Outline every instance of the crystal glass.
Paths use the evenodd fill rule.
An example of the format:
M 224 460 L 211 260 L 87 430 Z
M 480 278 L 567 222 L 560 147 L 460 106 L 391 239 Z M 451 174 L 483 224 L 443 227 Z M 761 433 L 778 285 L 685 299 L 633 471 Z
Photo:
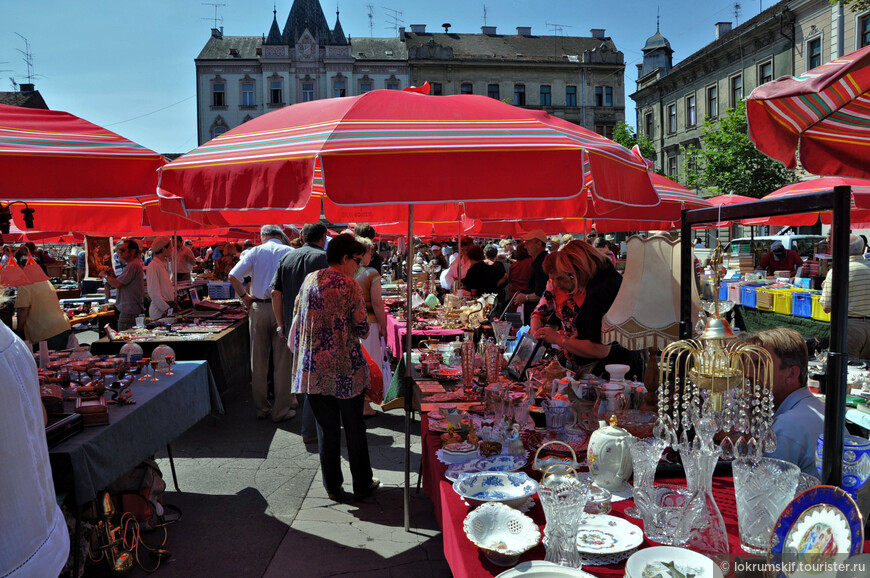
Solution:
M 643 439 L 639 438 L 633 438 L 628 440 L 633 467 L 633 488 L 652 488 L 656 470 L 663 451 L 667 445 L 665 441 L 654 438 Z M 624 512 L 626 516 L 640 519 L 641 515 L 637 506 L 628 506 Z
M 844 438 L 842 476 L 842 488 L 857 502 L 857 491 L 862 488 L 870 477 L 870 440 L 847 434 Z M 822 473 L 822 465 L 824 450 L 824 434 L 818 436 L 815 458 L 816 468 L 821 479 Z
M 644 533 L 650 540 L 661 544 L 675 546 L 682 546 L 688 541 L 693 525 L 703 506 L 703 500 L 700 493 L 685 487 L 666 485 L 659 485 L 646 488 L 635 487 L 635 501 L 640 512 L 644 523 Z
M 167 356 L 173 356 L 173 360 L 175 357 L 175 353 L 173 349 L 167 345 L 161 344 L 154 348 L 151 355 L 152 360 L 156 360 L 160 363 L 155 371 L 163 372 L 167 372 L 169 368 L 167 361 Z
M 693 526 L 686 548 L 704 554 L 718 562 L 727 561 L 729 552 L 727 532 L 720 510 L 713 496 L 712 487 L 713 472 L 721 454 L 721 449 L 714 446 L 711 438 L 705 443 L 700 442 L 703 436 L 699 433 L 692 445 L 679 445 L 679 451 L 686 475 L 687 483 L 690 490 L 697 491 L 702 502 L 701 511 Z M 696 427 L 702 432 L 701 419 Z
M 546 524 L 544 531 L 544 540 L 546 551 L 545 560 L 560 565 L 579 569 L 583 563 L 576 545 L 576 538 L 589 494 L 589 479 L 580 480 L 572 468 L 561 466 L 552 466 L 543 475 L 537 492 L 545 512 Z
M 174 355 L 167 355 L 165 358 L 167 365 L 168 369 L 167 370 L 167 375 L 170 376 L 175 374 L 172 370 L 172 366 L 175 360 Z
M 793 498 L 797 487 L 800 471 L 797 466 L 788 462 L 772 458 L 740 458 L 733 463 L 733 469 L 739 533 L 742 547 L 745 551 L 758 555 L 765 555 L 768 551 L 770 534 L 776 521 L 783 510 Z
M 542 407 L 545 414 L 547 429 L 555 431 L 563 431 L 567 423 L 568 419 L 573 417 L 571 406 L 567 404 L 559 405 L 559 400 L 545 399 L 542 403 Z
M 505 346 L 512 326 L 512 322 L 497 319 L 493 319 L 491 324 L 496 341 L 497 344 L 501 346 Z

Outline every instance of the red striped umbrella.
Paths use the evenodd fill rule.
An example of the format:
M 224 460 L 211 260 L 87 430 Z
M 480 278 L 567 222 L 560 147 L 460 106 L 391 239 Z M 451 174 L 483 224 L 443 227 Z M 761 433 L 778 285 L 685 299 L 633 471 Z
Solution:
M 758 150 L 783 163 L 790 169 L 796 168 L 795 154 L 799 151 L 801 164 L 810 172 L 817 175 L 835 175 L 870 178 L 870 65 L 870 45 L 811 70 L 798 77 L 784 77 L 757 87 L 747 99 L 747 114 L 750 136 Z
M 830 177 L 824 177 L 804 181 L 785 186 L 765 196 L 764 200 L 796 196 L 827 191 L 831 190 L 836 186 L 848 185 L 852 187 L 852 195 L 850 220 L 852 228 L 866 228 L 870 222 L 870 210 L 860 208 L 858 203 L 860 199 L 870 198 L 870 180 L 854 178 Z M 773 217 L 743 220 L 743 225 L 758 225 L 762 224 L 784 226 L 808 226 L 815 225 L 821 217 L 823 223 L 830 224 L 832 220 L 831 211 L 824 211 Z
M 34 109 L 5 105 L 0 106 L 0 197 L 12 200 L 120 198 L 155 193 L 157 181 L 156 169 L 167 162 L 161 155 L 94 124 L 66 112 Z
M 322 165 L 325 192 L 334 205 L 383 207 L 431 204 L 450 220 L 463 212 L 454 204 L 466 200 L 465 213 L 477 217 L 505 209 L 492 201 L 518 200 L 549 201 L 527 206 L 515 203 L 508 207 L 519 218 L 525 208 L 535 216 L 560 216 L 585 211 L 585 188 L 604 204 L 623 203 L 652 207 L 659 203 L 643 162 L 617 144 L 539 111 L 524 110 L 484 96 L 467 95 L 438 97 L 399 91 L 377 90 L 358 96 L 300 103 L 257 117 L 180 157 L 161 170 L 160 195 L 174 212 L 185 211 L 189 215 L 208 210 L 280 209 L 305 207 L 311 198 L 316 158 Z

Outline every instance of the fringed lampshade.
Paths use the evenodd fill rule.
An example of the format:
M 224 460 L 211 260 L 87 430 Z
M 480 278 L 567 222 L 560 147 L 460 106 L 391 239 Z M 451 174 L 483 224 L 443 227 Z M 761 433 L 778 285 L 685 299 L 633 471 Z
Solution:
M 602 321 L 602 344 L 616 341 L 629 350 L 639 350 L 654 347 L 662 350 L 670 343 L 679 340 L 680 306 L 680 241 L 674 240 L 666 233 L 660 233 L 645 239 L 634 235 L 627 240 L 627 262 L 620 290 L 614 302 Z M 692 290 L 692 320 L 696 320 L 700 303 L 693 275 Z

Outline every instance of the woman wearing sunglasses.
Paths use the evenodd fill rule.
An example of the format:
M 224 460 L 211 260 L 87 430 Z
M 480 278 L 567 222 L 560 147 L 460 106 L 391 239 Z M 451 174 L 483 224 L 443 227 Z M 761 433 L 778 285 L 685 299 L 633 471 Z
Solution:
M 289 342 L 296 353 L 293 360 L 293 393 L 306 393 L 317 423 L 319 451 L 323 483 L 330 499 L 337 501 L 349 501 L 349 496 L 342 488 L 341 454 L 340 439 L 343 423 L 353 485 L 353 497 L 358 500 L 370 496 L 381 483 L 372 474 L 363 415 L 364 393 L 370 386 L 370 374 L 360 341 L 368 336 L 370 329 L 363 291 L 353 277 L 363 260 L 367 249 L 350 234 L 342 234 L 331 240 L 326 249 L 327 268 L 310 273 L 304 280 L 296 300 Z

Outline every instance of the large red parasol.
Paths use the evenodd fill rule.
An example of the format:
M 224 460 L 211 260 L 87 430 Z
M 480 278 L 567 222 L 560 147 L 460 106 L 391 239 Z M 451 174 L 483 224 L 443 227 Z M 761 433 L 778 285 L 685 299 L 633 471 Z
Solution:
M 166 162 L 163 156 L 96 125 L 66 112 L 34 109 L 5 105 L 0 106 L 0 198 L 15 200 L 48 199 L 85 199 L 131 197 L 144 194 L 153 194 L 157 181 L 157 169 Z
M 866 228 L 870 222 L 870 210 L 860 208 L 858 202 L 870 198 L 870 180 L 866 179 L 835 177 L 823 177 L 799 182 L 785 186 L 765 196 L 765 200 L 791 197 L 832 190 L 836 186 L 851 186 L 852 193 L 851 208 L 851 226 L 855 228 Z M 823 211 L 788 215 L 744 220 L 742 224 L 749 225 L 808 226 L 815 225 L 821 217 L 823 223 L 831 224 L 832 220 L 831 211 Z
M 178 201 L 189 216 L 199 211 L 256 208 L 301 208 L 308 205 L 314 182 L 315 159 L 321 160 L 324 188 L 331 202 L 344 206 L 432 204 L 455 216 L 463 212 L 447 206 L 464 199 L 469 216 L 484 216 L 472 203 L 476 201 L 531 200 L 568 202 L 557 216 L 581 213 L 585 208 L 584 191 L 587 187 L 600 202 L 655 206 L 658 202 L 644 163 L 618 144 L 543 113 L 515 107 L 487 97 L 471 95 L 437 97 L 400 91 L 378 90 L 355 97 L 320 100 L 293 105 L 255 118 L 173 161 L 161 170 L 160 196 Z M 548 203 L 540 203 L 536 216 L 545 216 Z
M 757 87 L 747 99 L 747 114 L 750 136 L 758 150 L 783 163 L 790 169 L 796 168 L 795 154 L 799 151 L 801 164 L 811 173 L 818 175 L 835 175 L 870 178 L 870 97 L 867 93 L 870 85 L 870 45 L 811 70 L 798 77 L 784 77 Z

